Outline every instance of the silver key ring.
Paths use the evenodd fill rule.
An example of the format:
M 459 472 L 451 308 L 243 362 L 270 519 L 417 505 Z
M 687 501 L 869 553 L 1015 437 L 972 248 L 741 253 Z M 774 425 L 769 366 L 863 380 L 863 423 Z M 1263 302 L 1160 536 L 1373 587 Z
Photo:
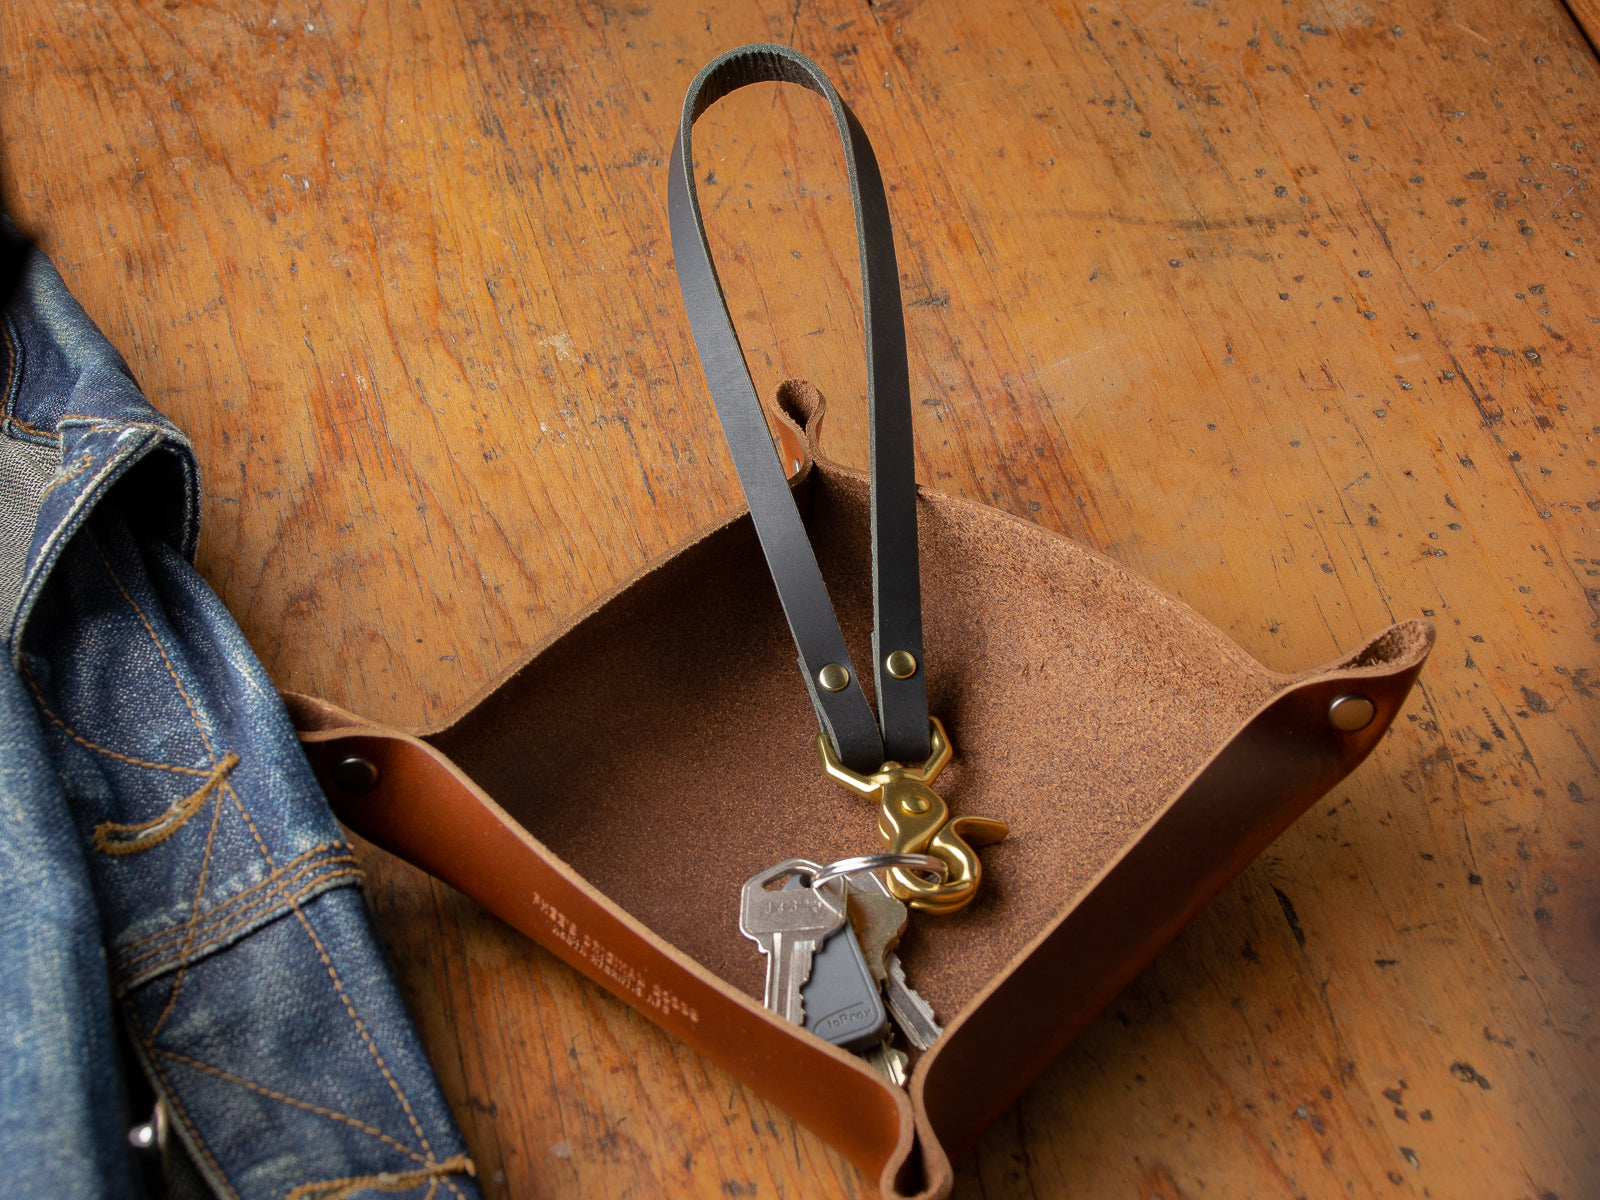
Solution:
M 886 852 L 846 858 L 836 861 L 811 876 L 809 886 L 814 889 L 831 880 L 888 868 L 901 867 L 929 873 L 936 876 L 938 882 L 943 882 L 949 872 L 948 864 L 943 860 L 931 855 L 919 853 L 890 853 Z

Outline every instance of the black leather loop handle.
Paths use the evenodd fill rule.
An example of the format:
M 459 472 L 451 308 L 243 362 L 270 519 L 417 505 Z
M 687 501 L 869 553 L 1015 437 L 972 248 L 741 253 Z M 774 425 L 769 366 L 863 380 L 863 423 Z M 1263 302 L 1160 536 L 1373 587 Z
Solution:
M 929 752 L 929 731 L 922 635 L 912 427 L 903 318 L 888 206 L 878 165 L 865 133 L 823 72 L 809 59 L 784 45 L 760 44 L 735 49 L 715 59 L 698 74 L 688 90 L 670 163 L 669 206 L 671 233 L 680 287 L 703 369 L 773 578 L 798 649 L 800 665 L 820 721 L 847 766 L 862 772 L 876 771 L 884 761 L 921 762 Z M 862 268 L 868 373 L 874 610 L 873 651 L 881 731 L 866 702 L 812 549 L 776 452 L 715 271 L 696 195 L 692 147 L 692 124 L 713 102 L 744 86 L 760 82 L 790 82 L 810 89 L 829 102 L 845 152 Z M 849 684 L 832 692 L 819 685 L 819 673 L 830 663 L 849 668 Z M 914 656 L 915 671 L 903 680 L 891 674 L 886 661 L 897 650 Z

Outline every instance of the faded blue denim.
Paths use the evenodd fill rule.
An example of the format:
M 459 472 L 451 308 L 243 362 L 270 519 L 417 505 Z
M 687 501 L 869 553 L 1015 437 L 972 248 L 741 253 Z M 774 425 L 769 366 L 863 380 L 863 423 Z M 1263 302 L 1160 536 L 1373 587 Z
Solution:
M 186 438 L 146 403 L 123 362 L 67 292 L 53 266 L 36 251 L 4 316 L 0 437 L 0 622 L 10 670 L 0 670 L 0 1135 L 11 1196 L 80 1197 L 148 1194 L 147 1166 L 129 1149 L 128 1130 L 150 1116 L 131 1106 L 146 1084 L 122 1068 L 116 1024 L 165 1104 L 173 1133 L 218 1196 L 288 1198 L 477 1196 L 462 1142 L 379 951 L 360 895 L 361 872 L 308 767 L 275 690 L 228 613 L 191 566 L 199 513 L 196 463 Z

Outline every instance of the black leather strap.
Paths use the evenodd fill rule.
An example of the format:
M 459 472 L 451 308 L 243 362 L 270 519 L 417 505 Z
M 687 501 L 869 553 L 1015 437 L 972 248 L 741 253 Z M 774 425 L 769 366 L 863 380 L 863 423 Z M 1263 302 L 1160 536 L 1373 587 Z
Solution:
M 912 427 L 904 329 L 891 225 L 879 167 L 865 133 L 821 70 L 806 57 L 783 45 L 759 44 L 733 50 L 708 63 L 689 87 L 670 164 L 668 212 L 680 287 L 704 372 L 766 557 L 799 652 L 800 665 L 819 718 L 847 767 L 864 772 L 877 770 L 884 761 L 921 762 L 928 755 L 929 731 L 922 638 Z M 691 135 L 693 122 L 717 100 L 750 83 L 787 81 L 810 89 L 828 100 L 843 144 L 855 213 L 862 273 L 868 367 L 874 609 L 873 653 L 881 732 L 870 711 L 772 440 L 716 274 L 696 196 Z M 850 669 L 848 686 L 830 692 L 819 686 L 818 673 L 830 663 Z M 904 680 L 890 674 L 885 662 L 895 650 L 913 654 L 917 670 Z

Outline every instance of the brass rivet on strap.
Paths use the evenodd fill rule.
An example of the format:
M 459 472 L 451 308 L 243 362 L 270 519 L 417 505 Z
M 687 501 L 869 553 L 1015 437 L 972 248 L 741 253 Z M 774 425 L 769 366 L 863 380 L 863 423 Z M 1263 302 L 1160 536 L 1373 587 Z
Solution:
M 1328 714 L 1329 719 L 1334 728 L 1342 732 L 1353 733 L 1365 728 L 1373 720 L 1376 711 L 1373 703 L 1367 697 L 1348 693 L 1333 700 L 1329 707 Z
M 349 794 L 359 795 L 371 792 L 379 783 L 380 775 L 378 767 L 369 759 L 352 755 L 341 759 L 334 767 L 331 773 L 333 781 L 340 790 Z
M 897 679 L 907 679 L 915 673 L 918 665 L 915 656 L 907 651 L 901 650 L 893 652 L 887 656 L 885 663 L 887 669 L 891 676 Z
M 823 689 L 830 692 L 838 692 L 847 687 L 850 681 L 850 673 L 845 667 L 836 663 L 830 663 L 821 668 L 818 674 L 818 682 Z

